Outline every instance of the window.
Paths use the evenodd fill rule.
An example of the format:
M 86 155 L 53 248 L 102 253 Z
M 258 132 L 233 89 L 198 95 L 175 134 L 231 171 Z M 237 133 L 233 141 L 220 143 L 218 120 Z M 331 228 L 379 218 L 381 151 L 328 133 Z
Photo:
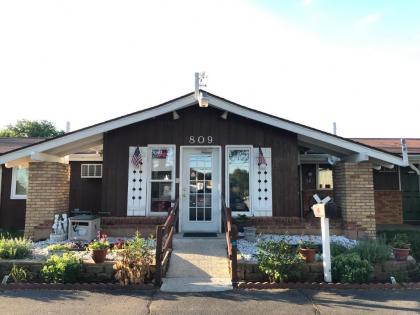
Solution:
M 12 180 L 11 195 L 11 199 L 26 199 L 27 195 L 28 179 L 28 169 L 26 168 L 13 168 L 12 173 Z
M 318 189 L 333 189 L 333 179 L 332 166 L 330 165 L 318 165 Z
M 229 206 L 233 212 L 249 212 L 251 207 L 250 198 L 250 184 L 251 162 L 251 147 L 227 147 L 226 153 L 227 163 L 227 197 L 229 201 Z
M 175 151 L 174 147 L 164 146 L 150 148 L 150 169 L 151 173 L 150 177 L 150 192 L 151 196 L 150 207 L 150 212 L 155 213 L 166 213 L 171 206 L 171 202 L 174 198 L 175 184 Z
M 81 164 L 81 178 L 102 178 L 102 164 Z

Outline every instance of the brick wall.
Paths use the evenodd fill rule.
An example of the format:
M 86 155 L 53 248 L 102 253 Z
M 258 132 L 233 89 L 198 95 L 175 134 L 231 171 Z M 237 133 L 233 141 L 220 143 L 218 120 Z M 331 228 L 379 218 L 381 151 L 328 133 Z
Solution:
M 333 174 L 334 178 L 334 199 L 337 205 L 341 207 L 343 221 L 345 226 L 347 225 L 351 230 L 357 229 L 356 233 L 360 237 L 358 231 L 365 232 L 367 237 L 376 238 L 375 206 L 372 165 L 369 163 L 358 163 L 340 162 L 335 165 Z
M 401 192 L 397 190 L 379 190 L 374 192 L 375 206 L 375 212 L 376 224 L 403 224 L 402 196 Z
M 34 237 L 34 228 L 47 220 L 53 220 L 54 214 L 65 213 L 68 211 L 69 199 L 69 189 L 70 165 L 54 162 L 29 162 L 29 180 L 28 184 L 26 208 L 25 227 L 25 237 Z

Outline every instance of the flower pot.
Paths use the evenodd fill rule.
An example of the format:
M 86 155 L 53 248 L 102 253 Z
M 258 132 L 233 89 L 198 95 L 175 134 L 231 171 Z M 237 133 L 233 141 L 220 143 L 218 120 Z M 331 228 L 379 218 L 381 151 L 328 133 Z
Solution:
M 92 254 L 92 258 L 95 263 L 103 263 L 105 260 L 108 250 L 109 249 L 97 249 L 95 250 L 91 250 Z
M 254 227 L 244 227 L 244 236 L 245 240 L 252 242 L 254 242 L 256 239 L 256 228 Z
M 406 261 L 410 251 L 410 249 L 407 249 L 393 248 L 393 252 L 394 254 L 395 260 L 400 261 Z
M 300 254 L 304 259 L 306 263 L 313 263 L 315 261 L 316 249 L 306 249 L 303 248 L 299 249 L 299 251 Z

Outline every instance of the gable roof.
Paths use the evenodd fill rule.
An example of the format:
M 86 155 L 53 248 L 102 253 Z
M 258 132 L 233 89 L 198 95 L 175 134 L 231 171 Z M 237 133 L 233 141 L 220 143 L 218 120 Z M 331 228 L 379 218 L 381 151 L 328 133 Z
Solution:
M 401 142 L 400 144 L 401 139 L 397 138 L 353 138 L 351 139 L 363 144 L 378 148 L 388 152 L 395 153 L 401 153 Z M 420 154 L 420 138 L 405 138 L 406 143 L 408 152 L 408 154 Z
M 19 148 L 43 141 L 46 138 L 22 137 L 0 137 L 0 154 L 3 153 L 18 149 Z
M 70 154 L 85 148 L 91 147 L 102 143 L 102 133 L 115 129 L 165 114 L 187 107 L 197 104 L 194 91 L 162 104 L 129 114 L 84 128 L 53 138 L 45 140 L 39 143 L 30 145 L 10 151 L 6 153 L 0 154 L 0 164 L 29 157 L 33 152 L 38 153 L 46 153 L 54 155 L 62 156 Z M 300 144 L 314 146 L 321 148 L 338 156 L 345 156 L 362 154 L 377 162 L 384 162 L 403 166 L 405 163 L 399 155 L 390 153 L 355 141 L 338 136 L 310 127 L 249 108 L 204 91 L 207 95 L 209 106 L 225 111 L 285 130 L 296 133 Z

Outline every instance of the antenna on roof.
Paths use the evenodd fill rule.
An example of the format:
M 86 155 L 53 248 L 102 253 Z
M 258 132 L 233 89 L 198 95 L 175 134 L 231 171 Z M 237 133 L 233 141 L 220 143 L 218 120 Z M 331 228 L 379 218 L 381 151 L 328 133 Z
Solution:
M 207 87 L 207 84 L 204 83 L 205 79 L 207 79 L 207 76 L 205 72 L 196 72 L 195 75 L 195 97 L 198 101 L 200 107 L 208 107 L 208 102 L 207 93 L 199 90 L 203 87 Z

